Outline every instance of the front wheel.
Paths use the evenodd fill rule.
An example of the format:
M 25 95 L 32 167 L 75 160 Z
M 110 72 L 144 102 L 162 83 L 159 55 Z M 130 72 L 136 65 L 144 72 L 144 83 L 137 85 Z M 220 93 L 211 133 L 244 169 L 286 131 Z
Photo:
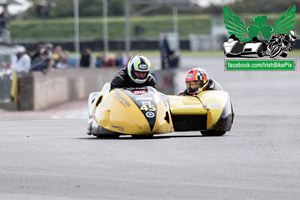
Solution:
M 217 131 L 210 130 L 206 131 L 201 131 L 202 136 L 221 136 L 225 134 L 227 132 L 225 131 Z
M 95 136 L 99 139 L 118 139 L 120 135 L 118 134 L 99 134 L 97 135 L 93 135 Z

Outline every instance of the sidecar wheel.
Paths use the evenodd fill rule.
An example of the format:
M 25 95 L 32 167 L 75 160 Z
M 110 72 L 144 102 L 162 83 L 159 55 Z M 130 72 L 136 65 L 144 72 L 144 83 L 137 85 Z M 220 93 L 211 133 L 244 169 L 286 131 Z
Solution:
M 225 131 L 214 131 L 210 130 L 208 131 L 201 131 L 202 136 L 207 136 L 205 137 L 212 136 L 221 136 L 225 134 L 227 132 Z
M 259 52 L 257 53 L 258 57 L 263 57 L 265 55 L 261 52 Z

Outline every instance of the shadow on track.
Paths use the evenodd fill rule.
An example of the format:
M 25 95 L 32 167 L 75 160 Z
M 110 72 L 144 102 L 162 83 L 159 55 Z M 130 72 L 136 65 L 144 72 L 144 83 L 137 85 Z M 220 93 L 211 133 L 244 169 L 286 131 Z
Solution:
M 155 135 L 151 138 L 133 138 L 129 135 L 123 135 L 118 138 L 112 138 L 106 137 L 108 138 L 102 137 L 104 138 L 98 138 L 94 136 L 88 137 L 79 138 L 75 138 L 73 139 L 88 140 L 151 140 L 164 139 L 181 138 L 199 138 L 197 137 L 204 138 L 212 138 L 225 137 L 223 136 L 203 136 L 200 134 L 197 134 L 193 135 Z

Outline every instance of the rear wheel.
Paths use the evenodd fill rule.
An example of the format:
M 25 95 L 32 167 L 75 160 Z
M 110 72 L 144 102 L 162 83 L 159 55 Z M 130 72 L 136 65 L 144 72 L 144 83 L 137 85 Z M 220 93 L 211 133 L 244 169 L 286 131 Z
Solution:
M 225 134 L 227 132 L 225 131 L 216 131 L 211 130 L 207 131 L 201 131 L 202 136 L 221 136 Z
M 284 52 L 283 53 L 282 52 L 280 56 L 285 58 L 286 56 L 287 58 L 287 54 L 288 53 Z

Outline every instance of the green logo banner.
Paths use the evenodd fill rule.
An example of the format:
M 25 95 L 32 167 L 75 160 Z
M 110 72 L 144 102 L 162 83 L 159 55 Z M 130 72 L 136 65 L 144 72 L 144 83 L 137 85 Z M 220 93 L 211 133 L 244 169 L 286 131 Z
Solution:
M 262 57 L 267 56 L 271 58 L 279 57 L 287 58 L 288 52 L 292 50 L 295 45 L 298 35 L 294 29 L 296 14 L 296 6 L 294 5 L 288 8 L 274 24 L 267 23 L 268 19 L 267 15 L 257 16 L 252 17 L 252 24 L 245 24 L 243 20 L 236 15 L 230 7 L 223 5 L 223 13 L 224 23 L 228 33 L 230 35 L 227 41 L 223 43 L 224 53 L 225 57 L 243 57 L 252 54 L 256 57 Z M 277 63 L 281 67 L 281 63 L 277 62 L 273 63 L 265 62 L 261 65 L 267 66 L 271 65 L 272 69 Z M 286 70 L 286 68 L 282 68 L 282 70 Z M 268 70 L 266 68 L 262 70 Z
M 225 70 L 228 71 L 295 71 L 296 69 L 296 64 L 295 59 L 287 59 L 273 60 L 275 59 L 265 60 L 267 59 L 261 60 L 257 59 L 257 60 L 236 59 L 225 59 Z
M 265 39 L 270 40 L 271 36 L 273 35 L 282 33 L 287 34 L 293 29 L 295 21 L 296 11 L 296 6 L 294 5 L 287 9 L 276 22 L 272 25 L 266 25 L 268 19 L 266 15 L 260 16 L 254 16 L 252 19 L 253 24 L 247 25 L 235 14 L 233 10 L 228 7 L 224 5 L 223 10 L 223 15 L 225 26 L 230 36 L 231 35 L 235 35 L 242 42 L 250 41 L 253 37 L 257 37 L 261 39 L 261 40 Z

